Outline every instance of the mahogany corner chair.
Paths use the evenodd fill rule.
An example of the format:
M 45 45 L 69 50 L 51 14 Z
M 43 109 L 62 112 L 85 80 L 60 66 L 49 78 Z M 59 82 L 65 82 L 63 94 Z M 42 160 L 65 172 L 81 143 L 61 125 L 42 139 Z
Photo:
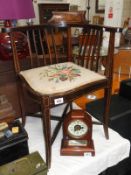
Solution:
M 67 45 L 64 57 L 59 51 L 56 47 L 55 43 L 54 34 L 56 30 L 56 27 L 63 32 L 69 31 L 68 29 L 74 26 L 70 25 L 61 26 L 43 25 L 26 26 L 22 27 L 11 28 L 9 33 L 10 37 L 13 54 L 14 64 L 16 74 L 19 78 L 19 82 L 18 87 L 21 105 L 23 114 L 22 119 L 23 123 L 25 123 L 26 114 L 24 108 L 24 99 L 23 90 L 26 90 L 32 99 L 41 106 L 42 117 L 44 138 L 45 140 L 46 162 L 49 169 L 51 165 L 51 146 L 54 140 L 62 122 L 68 107 L 71 107 L 71 103 L 76 99 L 83 95 L 100 89 L 104 89 L 105 93 L 104 97 L 105 99 L 105 110 L 103 116 L 103 124 L 105 136 L 109 140 L 108 127 L 108 118 L 110 102 L 111 95 L 112 79 L 113 58 L 115 34 L 117 30 L 116 28 L 106 27 L 94 25 L 84 23 L 79 25 L 75 24 L 76 27 L 82 28 L 84 45 L 80 48 L 79 55 L 76 60 L 72 58 L 71 51 L 71 37 L 70 32 L 67 32 Z M 98 69 L 100 62 L 100 51 L 102 44 L 103 32 L 108 30 L 109 34 L 109 39 L 108 52 L 105 66 L 105 70 L 104 74 L 100 74 Z M 53 135 L 51 137 L 51 117 L 50 110 L 52 107 L 60 105 L 65 103 L 67 104 L 62 117 L 59 124 L 57 125 Z M 19 59 L 19 51 L 21 47 L 23 47 L 22 43 L 17 42 L 16 32 L 22 32 L 26 37 L 26 50 L 28 47 L 28 53 L 24 59 Z M 51 47 L 49 40 L 50 36 L 52 38 L 52 42 Z M 92 39 L 95 40 L 93 45 L 89 43 Z M 23 66 L 23 62 L 27 61 L 26 67 Z

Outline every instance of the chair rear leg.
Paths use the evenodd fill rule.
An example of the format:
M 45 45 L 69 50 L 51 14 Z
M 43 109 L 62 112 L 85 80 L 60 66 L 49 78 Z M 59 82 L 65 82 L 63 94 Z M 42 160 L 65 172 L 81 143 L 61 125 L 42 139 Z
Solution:
M 45 142 L 45 146 L 46 158 L 46 162 L 48 169 L 50 168 L 51 164 L 51 121 L 50 114 L 49 101 L 49 97 L 45 97 L 47 98 L 43 98 L 41 104 L 42 117 L 43 129 L 44 136 Z
M 104 91 L 104 108 L 103 123 L 104 131 L 106 139 L 109 139 L 109 133 L 108 129 L 109 119 L 110 103 L 111 101 L 111 88 L 105 88 Z

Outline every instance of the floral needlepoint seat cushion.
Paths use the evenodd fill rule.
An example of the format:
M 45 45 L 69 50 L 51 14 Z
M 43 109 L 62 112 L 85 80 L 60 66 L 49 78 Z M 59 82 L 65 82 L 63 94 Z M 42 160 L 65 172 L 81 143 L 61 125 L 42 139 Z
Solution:
M 91 82 L 98 81 L 106 79 L 105 76 L 99 74 L 82 67 L 75 64 L 71 62 L 66 62 L 64 63 L 54 64 L 52 65 L 35 68 L 29 70 L 21 71 L 20 74 L 26 81 L 33 90 L 41 94 L 52 94 L 64 92 L 69 91 L 75 88 L 77 88 Z

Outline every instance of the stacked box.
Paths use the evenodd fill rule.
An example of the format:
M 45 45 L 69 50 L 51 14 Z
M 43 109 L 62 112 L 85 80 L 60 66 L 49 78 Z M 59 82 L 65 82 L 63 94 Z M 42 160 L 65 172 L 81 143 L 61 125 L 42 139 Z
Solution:
M 19 159 L 4 165 L 0 167 L 0 175 L 47 175 L 47 167 L 45 163 L 41 157 L 38 152 L 35 152 L 31 154 L 23 157 Z
M 26 131 L 21 124 L 19 120 L 17 120 L 9 124 L 9 128 L 11 131 L 12 127 L 17 127 L 19 128 L 19 132 L 14 134 L 8 138 L 6 137 L 0 138 L 0 165 L 2 165 L 9 162 L 17 159 L 28 154 L 29 154 L 28 143 L 28 136 Z

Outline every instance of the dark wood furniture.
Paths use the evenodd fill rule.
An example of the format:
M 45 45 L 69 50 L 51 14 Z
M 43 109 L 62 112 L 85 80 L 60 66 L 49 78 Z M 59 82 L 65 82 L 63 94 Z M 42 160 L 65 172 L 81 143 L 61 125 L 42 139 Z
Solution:
M 0 60 L 0 94 L 5 94 L 8 100 L 10 104 L 11 103 L 13 110 L 15 111 L 14 116 L 7 117 L 7 118 L 5 117 L 0 120 L 4 121 L 8 121 L 7 122 L 11 119 L 12 120 L 14 118 L 20 118 L 22 116 L 21 109 L 20 101 L 19 101 L 17 85 L 18 84 L 16 74 L 14 68 L 13 60 L 5 60 L 7 61 Z M 27 113 L 29 114 L 40 111 L 39 110 L 39 106 L 35 104 L 27 97 L 26 100 L 26 105 Z M 11 114 L 13 114 L 12 112 Z
M 86 23 L 78 23 L 74 24 L 68 24 L 64 26 L 54 25 L 41 25 L 12 28 L 9 34 L 11 38 L 11 42 L 13 54 L 14 64 L 15 70 L 18 80 L 18 88 L 19 100 L 22 108 L 22 120 L 24 124 L 27 111 L 25 113 L 25 104 L 26 100 L 23 99 L 24 95 L 24 89 L 29 94 L 32 99 L 32 102 L 36 102 L 41 106 L 43 129 L 45 140 L 46 158 L 46 162 L 49 169 L 51 165 L 51 146 L 59 130 L 64 118 L 66 112 L 69 107 L 72 109 L 71 103 L 76 99 L 83 95 L 99 89 L 105 89 L 105 109 L 103 117 L 103 124 L 105 135 L 107 139 L 109 138 L 108 129 L 108 115 L 109 111 L 110 101 L 112 82 L 112 74 L 113 60 L 114 46 L 115 32 L 117 32 L 117 28 L 106 27 L 88 24 Z M 69 31 L 70 31 L 72 27 L 79 27 L 83 32 L 83 36 L 77 60 L 67 56 L 71 53 L 71 43 L 72 39 Z M 108 54 L 105 69 L 104 75 L 100 75 L 98 69 L 99 71 L 100 50 L 102 42 L 103 31 L 109 31 L 109 43 Z M 24 33 L 27 37 L 29 53 L 27 55 L 24 60 L 26 60 L 30 67 L 22 66 L 22 61 L 19 57 L 19 42 L 16 42 L 15 33 L 17 31 Z M 56 30 L 67 32 L 67 36 L 68 40 L 67 45 L 67 55 L 63 59 L 56 48 L 55 39 L 54 40 Z M 50 111 L 51 107 L 60 105 L 66 103 L 67 103 L 66 107 L 60 120 L 54 131 L 53 135 L 51 137 L 51 118 Z M 57 70 L 56 74 L 50 75 L 50 71 L 52 68 Z M 50 46 L 49 35 L 51 36 L 53 46 L 54 47 Z M 73 80 L 71 75 L 67 73 L 68 69 L 72 72 L 73 70 Z M 63 85 L 64 89 L 58 89 L 62 86 L 59 85 Z M 50 86 L 53 82 L 53 86 L 50 90 Z M 92 46 L 91 40 L 94 40 L 95 39 Z M 76 81 L 82 81 L 81 82 L 74 83 Z M 94 37 L 95 34 L 98 37 Z M 43 70 L 41 73 L 41 67 Z M 25 69 L 28 69 L 27 73 Z M 31 68 L 37 68 L 35 69 L 30 69 Z M 84 45 L 82 44 L 84 41 Z M 85 79 L 83 82 L 83 78 Z
M 105 11 L 105 1 L 95 0 L 96 1 L 95 4 L 96 2 L 95 7 L 95 12 L 98 13 L 104 13 Z
M 15 110 L 13 109 L 12 105 L 7 98 L 7 96 L 2 94 L 0 94 L 0 122 L 5 122 L 5 120 L 8 124 L 9 123 L 15 120 L 16 116 L 15 114 Z
M 129 76 L 130 78 L 131 74 L 131 48 L 126 47 L 124 48 L 125 47 L 120 47 L 119 49 L 118 47 L 118 52 L 119 53 L 115 54 L 114 59 L 114 73 L 119 73 L 120 77 L 123 75 L 121 74 Z
M 75 25 L 74 24 L 78 25 L 76 24 L 89 23 L 86 20 L 86 11 L 84 10 L 80 10 L 82 11 L 71 11 L 67 12 L 69 11 L 61 12 L 52 12 L 53 15 L 51 19 L 47 21 L 49 22 L 48 23 L 55 25 L 55 24 L 63 26 L 64 25 L 71 24 Z M 73 49 L 72 47 L 78 45 L 79 43 L 79 38 L 75 36 L 76 37 L 72 36 L 72 31 L 76 30 L 76 29 L 80 30 L 76 27 L 78 26 L 73 26 L 70 28 L 69 26 L 67 30 L 67 34 L 68 35 L 64 34 L 64 44 L 67 43 L 68 43 L 68 57 L 70 58 L 72 57 L 72 53 Z M 70 40 L 69 38 L 71 38 L 71 42 Z
M 8 59 L 2 58 L 3 55 L 1 55 L 0 60 L 0 94 L 4 94 L 6 95 L 8 100 L 11 104 L 13 108 L 15 111 L 15 116 L 9 116 L 12 118 L 18 118 L 22 116 L 20 102 L 19 103 L 17 84 L 17 80 L 16 75 L 14 69 L 13 60 L 10 55 L 6 54 L 6 58 Z M 69 4 L 62 4 L 62 8 L 61 5 L 59 4 L 47 4 L 44 6 L 45 4 L 41 4 L 39 5 L 40 11 L 40 17 L 42 21 L 42 15 L 45 11 L 41 10 L 44 9 L 48 10 L 46 8 L 46 7 L 50 7 L 50 12 L 54 8 L 58 5 L 58 7 L 57 9 L 63 8 L 66 12 L 67 13 L 59 12 L 55 12 L 51 13 L 54 14 L 56 16 L 61 14 L 62 17 L 63 15 L 64 20 L 68 21 L 67 20 L 67 17 L 70 21 L 71 22 L 74 18 L 75 22 L 77 19 L 77 22 L 83 22 L 85 19 L 85 11 L 73 12 L 68 12 L 67 10 L 69 10 Z M 31 113 L 38 112 L 40 107 L 33 103 L 32 102 L 29 98 L 27 98 L 26 103 L 26 111 L 29 111 L 26 113 Z M 62 36 L 60 32 L 56 33 L 57 45 L 61 46 L 63 40 Z M 75 19 L 73 16 L 73 19 L 68 17 L 71 15 L 75 14 Z M 1 119 L 6 121 L 8 120 L 6 117 L 5 119 Z M 7 40 L 3 38 L 3 35 L 2 37 L 5 41 Z M 67 12 L 69 13 L 68 15 Z
M 19 117 L 21 116 L 21 111 L 19 103 L 18 95 L 17 91 L 17 87 L 16 78 L 13 65 L 13 60 L 3 61 L 1 59 L 0 64 L 0 94 L 2 94 L 6 95 L 7 98 L 10 103 L 12 104 L 13 108 L 15 111 L 16 116 Z
M 38 4 L 39 14 L 40 24 L 43 24 L 48 22 L 48 21 L 52 16 L 52 12 L 55 11 L 69 11 L 69 4 L 67 3 L 41 3 L 43 4 Z
M 103 17 L 96 15 L 94 17 L 93 15 L 92 23 L 94 24 L 103 25 L 104 23 L 104 17 Z
M 63 137 L 61 145 L 61 152 L 60 150 L 61 155 L 83 156 L 86 153 L 90 153 L 93 157 L 95 154 L 94 143 L 92 137 L 92 121 L 91 116 L 84 111 L 83 110 L 75 109 L 76 110 L 71 110 L 66 116 L 63 123 Z
M 85 18 L 86 12 L 85 10 L 80 10 L 82 11 L 68 11 L 70 12 L 66 11 L 60 12 L 61 11 L 57 12 L 59 11 L 53 11 L 52 14 L 53 15 L 51 19 L 47 21 L 50 23 L 56 23 L 65 22 L 67 24 L 72 23 L 70 24 L 75 24 L 76 22 L 76 24 L 84 22 L 83 23 L 86 21 L 86 16 Z

